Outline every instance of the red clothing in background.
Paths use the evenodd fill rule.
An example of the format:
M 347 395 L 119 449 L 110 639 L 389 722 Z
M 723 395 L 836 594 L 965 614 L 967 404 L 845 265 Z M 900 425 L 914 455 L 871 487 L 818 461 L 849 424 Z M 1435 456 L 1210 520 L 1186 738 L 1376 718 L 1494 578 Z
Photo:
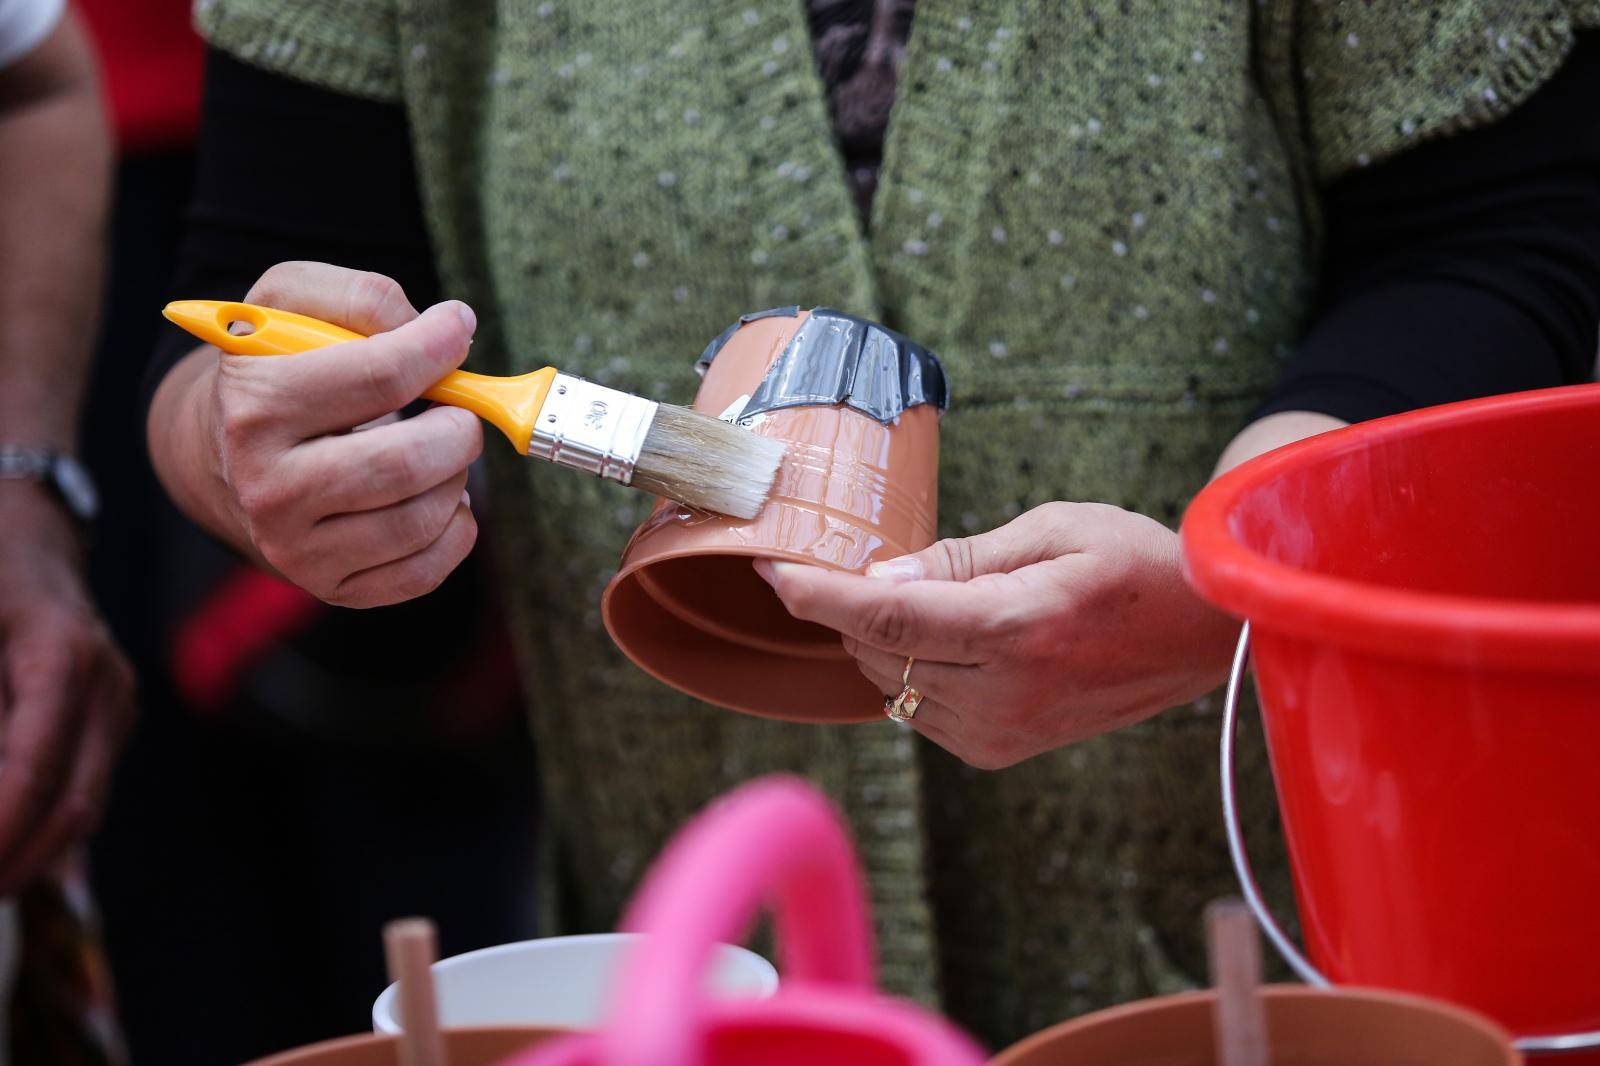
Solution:
M 119 149 L 125 154 L 188 145 L 195 136 L 199 118 L 204 46 L 190 24 L 190 0 L 72 0 L 86 22 L 97 47 Z

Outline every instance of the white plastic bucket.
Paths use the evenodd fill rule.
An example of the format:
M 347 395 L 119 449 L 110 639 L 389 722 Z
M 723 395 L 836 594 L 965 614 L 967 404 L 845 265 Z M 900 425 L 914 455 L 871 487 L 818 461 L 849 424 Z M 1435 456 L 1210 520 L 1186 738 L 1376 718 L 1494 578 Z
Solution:
M 636 934 L 610 933 L 529 940 L 491 947 L 440 960 L 433 967 L 441 1023 L 449 1027 L 511 1025 L 574 1029 L 590 1029 L 602 1020 L 612 980 Z M 723 944 L 718 951 L 707 983 L 714 996 L 733 998 L 766 998 L 778 990 L 778 973 L 769 961 L 744 948 Z M 397 1016 L 396 986 L 390 985 L 373 1004 L 373 1031 L 389 1035 L 403 1030 Z

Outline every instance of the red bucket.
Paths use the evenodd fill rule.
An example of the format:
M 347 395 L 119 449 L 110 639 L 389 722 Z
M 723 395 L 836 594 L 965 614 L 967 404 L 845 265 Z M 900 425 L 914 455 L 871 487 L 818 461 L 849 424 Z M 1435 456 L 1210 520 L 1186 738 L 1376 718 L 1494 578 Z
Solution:
M 1326 434 L 1260 457 L 1212 483 L 1192 504 L 1181 531 L 1188 579 L 1210 602 L 1248 621 L 1229 698 L 1234 697 L 1247 641 L 1254 640 L 1255 675 L 1311 963 L 1298 955 L 1263 910 L 1234 829 L 1235 865 L 1270 935 L 1307 979 L 1371 985 L 1427 994 L 1475 1008 L 1507 1025 L 1528 1053 L 1600 1047 L 1600 384 L 1514 395 L 1427 409 Z M 1232 702 L 1223 757 L 1229 767 Z M 1600 1062 L 1600 1052 L 1571 1061 Z

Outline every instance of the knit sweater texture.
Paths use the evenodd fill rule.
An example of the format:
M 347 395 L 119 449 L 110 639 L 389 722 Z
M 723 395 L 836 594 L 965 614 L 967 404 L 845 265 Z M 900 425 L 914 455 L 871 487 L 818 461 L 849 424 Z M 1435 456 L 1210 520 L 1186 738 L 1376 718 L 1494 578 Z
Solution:
M 196 20 L 211 42 L 243 59 L 338 91 L 402 103 L 410 115 L 424 201 L 445 289 L 479 311 L 471 368 L 509 374 L 552 363 L 612 386 L 683 403 L 694 395 L 694 355 L 742 312 L 786 304 L 834 306 L 881 321 L 941 354 L 954 396 L 943 424 L 940 515 L 944 535 L 974 534 L 1051 499 L 1108 501 L 1174 524 L 1304 328 L 1315 280 L 1319 189 L 1355 168 L 1505 115 L 1558 68 L 1579 26 L 1600 24 L 1600 0 L 1051 0 L 919 0 L 867 225 L 862 226 L 833 136 L 801 0 L 199 0 Z M 600 625 L 599 596 L 648 500 L 629 490 L 489 449 L 497 456 L 492 507 L 506 564 L 546 795 L 547 932 L 607 929 L 664 839 L 710 798 L 761 772 L 797 771 L 828 789 L 851 819 L 869 876 L 885 986 L 940 1007 L 996 1047 L 1071 1014 L 1203 981 L 1202 906 L 1233 889 L 1218 813 L 1215 697 L 995 774 L 973 771 L 895 724 L 826 728 L 758 720 L 704 706 L 651 680 L 616 652 Z M 1252 729 L 1243 767 L 1251 839 L 1281 907 L 1289 906 L 1263 749 Z

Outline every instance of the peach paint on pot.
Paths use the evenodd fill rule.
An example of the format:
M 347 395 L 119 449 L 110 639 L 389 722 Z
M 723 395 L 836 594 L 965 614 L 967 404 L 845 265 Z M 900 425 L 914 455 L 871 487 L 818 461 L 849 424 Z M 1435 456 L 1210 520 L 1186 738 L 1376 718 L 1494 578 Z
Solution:
M 859 673 L 832 630 L 794 619 L 751 567 L 756 558 L 806 563 L 848 572 L 921 549 L 935 539 L 939 420 L 948 397 L 943 372 L 933 353 L 878 325 L 831 309 L 792 307 L 745 316 L 709 346 L 698 362 L 704 377 L 693 408 L 790 443 L 769 503 L 753 521 L 703 514 L 663 500 L 635 533 L 602 600 L 603 621 L 618 647 L 648 673 L 679 690 L 722 707 L 770 718 L 823 722 L 864 722 L 882 718 L 883 695 Z

